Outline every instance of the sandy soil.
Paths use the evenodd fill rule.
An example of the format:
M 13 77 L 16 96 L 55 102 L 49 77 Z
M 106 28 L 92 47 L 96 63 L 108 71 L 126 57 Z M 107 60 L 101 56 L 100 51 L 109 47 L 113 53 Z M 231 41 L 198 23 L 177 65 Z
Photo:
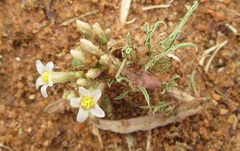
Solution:
M 44 0 L 40 1 L 10 0 L 1 0 L 0 5 L 0 29 L 1 33 L 0 50 L 0 150 L 103 150 L 146 150 L 148 131 L 141 131 L 128 134 L 120 134 L 108 131 L 99 130 L 103 145 L 93 133 L 93 128 L 90 122 L 80 123 L 76 122 L 76 112 L 68 106 L 63 113 L 48 115 L 43 113 L 44 108 L 51 102 L 58 100 L 62 94 L 62 83 L 48 89 L 49 98 L 44 99 L 35 87 L 35 82 L 38 77 L 34 62 L 39 59 L 43 62 L 53 61 L 57 66 L 57 70 L 63 71 L 71 66 L 71 57 L 68 52 L 79 42 L 81 36 L 74 22 L 64 26 L 60 25 L 64 22 L 76 17 L 98 10 L 97 12 L 80 19 L 91 24 L 98 22 L 103 27 L 112 29 L 112 38 L 118 40 L 122 38 L 130 31 L 133 38 L 138 45 L 143 35 L 141 28 L 146 21 L 152 24 L 159 20 L 166 22 L 168 26 L 167 33 L 171 32 L 192 4 L 192 1 L 182 0 L 175 0 L 169 8 L 155 9 L 147 11 L 142 11 L 142 6 L 165 4 L 169 1 L 152 0 L 133 0 L 129 13 L 128 20 L 136 19 L 133 23 L 122 26 L 119 21 L 120 0 L 93 0 L 69 1 L 71 0 L 58 1 Z M 180 89 L 188 91 L 187 75 L 195 69 L 197 82 L 201 90 L 201 96 L 215 100 L 218 104 L 196 115 L 187 118 L 181 122 L 153 129 L 150 149 L 155 150 L 205 150 L 209 151 L 222 150 L 234 151 L 240 149 L 240 125 L 239 121 L 240 117 L 239 109 L 240 97 L 240 13 L 240 2 L 236 0 L 201 0 L 198 7 L 184 27 L 177 42 L 193 42 L 198 48 L 198 52 L 190 49 L 176 51 L 182 62 L 172 61 L 172 67 L 166 72 L 169 76 L 175 73 L 182 77 L 177 81 Z M 147 112 L 141 109 L 136 109 L 130 106 L 128 99 L 113 102 L 113 116 L 108 119 L 122 119 L 146 114 Z M 213 59 L 207 74 L 204 70 L 205 62 L 203 68 L 198 63 L 203 51 L 226 40 L 229 42 L 220 49 Z M 106 92 L 113 98 L 119 94 L 117 85 Z M 141 94 L 133 94 L 132 101 L 144 105 Z M 59 54 L 63 52 L 68 53 L 60 59 Z

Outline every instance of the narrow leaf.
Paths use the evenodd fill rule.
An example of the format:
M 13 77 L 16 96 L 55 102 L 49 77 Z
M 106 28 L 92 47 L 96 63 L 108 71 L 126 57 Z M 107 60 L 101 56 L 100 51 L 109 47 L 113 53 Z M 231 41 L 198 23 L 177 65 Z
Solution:
M 130 34 L 129 31 L 126 37 L 127 42 L 130 47 L 131 43 Z
M 149 107 L 150 110 L 151 108 L 150 103 L 150 99 L 146 89 L 143 87 L 139 85 L 138 87 L 142 92 L 145 98 L 145 100 L 147 103 Z
M 119 100 L 124 98 L 126 94 L 127 95 L 130 91 L 129 89 L 128 91 L 126 91 L 119 95 L 115 98 L 113 99 L 115 100 Z

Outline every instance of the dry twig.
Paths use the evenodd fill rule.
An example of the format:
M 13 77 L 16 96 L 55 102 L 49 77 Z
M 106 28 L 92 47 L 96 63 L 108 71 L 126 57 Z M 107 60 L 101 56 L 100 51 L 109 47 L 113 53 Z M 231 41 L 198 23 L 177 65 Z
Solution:
M 109 130 L 118 133 L 131 133 L 137 131 L 144 131 L 153 129 L 160 126 L 164 126 L 169 124 L 178 122 L 183 120 L 187 117 L 191 116 L 201 111 L 201 110 L 209 108 L 213 103 L 212 101 L 203 99 L 197 99 L 192 101 L 184 103 L 183 103 L 174 109 L 173 112 L 169 113 L 160 113 L 153 115 L 149 115 L 135 118 L 119 120 L 112 121 L 112 120 L 99 119 L 92 117 L 90 118 L 92 123 L 97 127 L 100 129 L 105 130 Z
M 97 13 L 99 10 L 94 10 L 96 11 L 89 12 L 80 16 L 73 18 L 67 21 L 62 23 L 61 26 L 66 26 L 71 23 L 77 20 L 78 19 L 83 18 L 83 17 Z

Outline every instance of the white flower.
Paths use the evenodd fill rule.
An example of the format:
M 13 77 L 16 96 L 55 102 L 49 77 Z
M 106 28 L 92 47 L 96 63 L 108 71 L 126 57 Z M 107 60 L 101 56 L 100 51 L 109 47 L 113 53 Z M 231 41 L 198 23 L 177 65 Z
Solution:
M 41 88 L 41 92 L 44 98 L 46 98 L 48 96 L 46 90 L 49 85 L 49 87 L 53 86 L 53 81 L 51 79 L 51 73 L 54 67 L 54 64 L 52 62 L 48 62 L 45 67 L 44 65 L 43 65 L 40 60 L 37 60 L 36 62 L 36 66 L 37 70 L 41 76 L 37 79 L 36 84 L 36 86 L 37 90 L 39 86 L 44 85 Z
M 71 98 L 70 103 L 71 106 L 79 109 L 77 116 L 77 121 L 80 122 L 84 122 L 87 118 L 89 114 L 89 112 L 95 116 L 100 117 L 104 117 L 105 115 L 104 111 L 101 109 L 97 103 L 101 96 L 101 91 L 99 90 L 94 90 L 93 92 L 89 92 L 89 91 L 82 87 L 80 87 L 79 90 L 80 98 Z

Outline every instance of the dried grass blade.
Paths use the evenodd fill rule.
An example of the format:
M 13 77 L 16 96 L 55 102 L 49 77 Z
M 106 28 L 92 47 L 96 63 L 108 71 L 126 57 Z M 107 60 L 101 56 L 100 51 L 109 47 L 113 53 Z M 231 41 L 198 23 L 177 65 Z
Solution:
M 212 60 L 219 50 L 228 43 L 228 40 L 224 41 L 223 43 L 219 44 L 217 48 L 211 56 L 204 69 L 205 72 L 207 73 L 209 69 L 210 65 L 212 61 Z
M 121 24 L 125 24 L 128 14 L 131 2 L 131 0 L 122 0 L 121 4 L 120 17 L 120 22 Z
M 96 11 L 89 12 L 80 16 L 76 17 L 64 22 L 61 24 L 59 25 L 62 26 L 66 26 L 71 23 L 77 20 L 78 19 L 83 18 L 83 17 L 97 13 L 99 10 L 94 10 Z

